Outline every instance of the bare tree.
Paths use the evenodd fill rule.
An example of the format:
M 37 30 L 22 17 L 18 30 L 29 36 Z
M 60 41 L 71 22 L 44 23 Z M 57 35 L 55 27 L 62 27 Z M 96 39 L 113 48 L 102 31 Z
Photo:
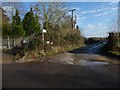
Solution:
M 43 24 L 45 21 L 47 21 L 52 24 L 55 25 L 56 24 L 60 24 L 60 22 L 64 16 L 66 11 L 65 4 L 62 2 L 39 2 L 38 4 L 37 2 L 35 6 L 34 4 L 34 9 L 35 11 L 39 16 Z
M 3 2 L 2 5 L 3 10 L 4 9 L 6 13 L 5 13 L 9 18 L 11 21 L 14 14 L 15 16 L 15 12 L 17 8 L 19 10 L 21 15 L 25 12 L 24 11 L 23 8 L 24 10 L 24 4 L 21 2 Z
M 111 24 L 110 29 L 111 32 L 118 32 L 118 20 L 116 19 L 114 19 Z

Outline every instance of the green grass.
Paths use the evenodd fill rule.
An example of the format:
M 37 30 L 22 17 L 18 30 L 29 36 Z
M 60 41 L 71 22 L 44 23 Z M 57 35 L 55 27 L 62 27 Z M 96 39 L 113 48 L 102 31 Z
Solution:
M 69 45 L 71 46 L 66 46 L 62 47 L 64 46 L 54 47 L 54 49 L 48 50 L 45 52 L 46 56 L 49 56 L 61 53 L 66 51 L 73 50 L 77 48 L 83 47 L 79 45 Z
M 73 50 L 77 48 L 83 47 L 84 45 L 82 45 L 80 46 L 80 45 L 67 45 L 66 46 L 64 45 L 64 46 L 55 46 L 48 49 L 45 49 L 43 54 L 43 50 L 39 50 L 38 48 L 37 50 L 33 50 L 31 51 L 29 50 L 29 51 L 23 51 L 22 53 L 18 53 L 15 55 L 15 60 L 17 60 L 20 59 L 22 57 L 22 55 L 25 56 L 25 58 L 36 58 L 36 57 L 42 58 L 42 57 L 47 57 L 48 56 L 56 55 L 57 54 L 63 53 L 63 52 L 70 51 L 70 50 Z M 24 55 L 23 54 L 24 54 Z
M 108 52 L 111 53 L 115 55 L 120 56 L 120 52 L 110 51 Z

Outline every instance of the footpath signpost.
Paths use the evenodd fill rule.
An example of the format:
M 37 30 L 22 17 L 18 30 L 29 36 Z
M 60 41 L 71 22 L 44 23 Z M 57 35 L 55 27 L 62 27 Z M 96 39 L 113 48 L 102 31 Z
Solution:
M 44 34 L 48 31 L 45 29 L 42 30 L 42 34 L 43 46 L 43 55 L 45 55 L 45 50 L 44 52 L 45 44 L 45 39 Z

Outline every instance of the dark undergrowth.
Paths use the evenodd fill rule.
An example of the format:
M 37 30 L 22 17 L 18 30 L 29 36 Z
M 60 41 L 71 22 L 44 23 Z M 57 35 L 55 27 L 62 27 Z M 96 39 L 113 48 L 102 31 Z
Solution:
M 101 48 L 100 53 L 100 54 L 108 57 L 111 58 L 115 59 L 120 60 L 120 55 L 112 54 L 114 53 L 109 52 L 108 48 L 108 44 L 107 44 Z

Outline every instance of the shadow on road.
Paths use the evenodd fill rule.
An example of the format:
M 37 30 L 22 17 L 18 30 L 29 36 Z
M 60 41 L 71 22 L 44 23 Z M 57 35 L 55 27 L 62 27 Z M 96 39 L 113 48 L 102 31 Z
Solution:
M 96 43 L 96 44 L 91 45 L 80 48 L 70 51 L 68 51 L 69 53 L 80 54 L 100 54 L 100 51 L 101 49 L 104 45 L 100 43 Z
M 120 56 L 112 55 L 114 54 L 107 53 L 103 51 L 102 52 L 102 48 L 106 45 L 100 42 L 92 45 L 91 45 L 80 48 L 74 50 L 68 51 L 69 53 L 78 54 L 96 54 L 107 57 L 113 59 L 119 60 L 120 58 Z

